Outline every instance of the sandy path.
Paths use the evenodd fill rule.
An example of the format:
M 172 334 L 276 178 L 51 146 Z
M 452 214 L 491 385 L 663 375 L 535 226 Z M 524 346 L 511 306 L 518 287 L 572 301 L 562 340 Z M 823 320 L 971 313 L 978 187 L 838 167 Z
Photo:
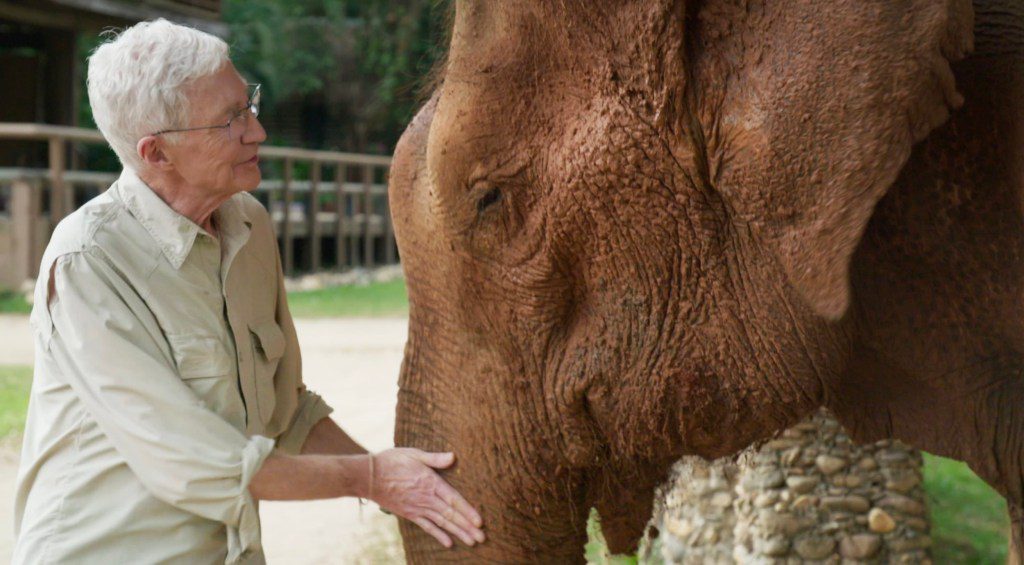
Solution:
M 406 336 L 406 320 L 332 320 L 298 320 L 296 324 L 303 354 L 305 380 L 308 386 L 323 396 L 336 410 L 331 416 L 355 438 L 373 451 L 391 447 L 398 372 Z M 294 503 L 270 502 L 261 505 L 264 545 L 269 563 L 292 565 L 366 562 L 368 558 L 359 554 L 367 538 L 379 536 L 380 531 L 393 527 L 393 518 L 383 515 L 371 504 L 362 509 L 362 520 L 356 500 L 342 500 Z M 9 447 L 0 451 L 0 563 L 9 563 L 13 544 L 12 501 L 17 462 L 16 451 Z M 32 365 L 32 344 L 26 316 L 0 316 L 0 364 Z

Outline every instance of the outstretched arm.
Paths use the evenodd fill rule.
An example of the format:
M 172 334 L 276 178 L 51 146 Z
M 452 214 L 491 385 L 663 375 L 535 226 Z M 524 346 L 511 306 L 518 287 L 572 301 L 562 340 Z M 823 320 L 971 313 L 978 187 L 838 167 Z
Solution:
M 367 450 L 353 439 L 345 432 L 328 416 L 318 421 L 310 431 L 301 449 L 301 454 L 342 455 L 355 455 L 366 454 Z
M 469 545 L 484 541 L 481 519 L 477 511 L 433 470 L 449 467 L 455 460 L 452 454 L 432 454 L 413 449 L 391 449 L 372 456 L 332 420 L 326 417 L 315 423 L 302 447 L 301 455 L 287 455 L 278 451 L 266 459 L 248 487 L 253 497 L 266 500 L 305 500 L 351 496 L 373 499 L 382 507 L 417 524 L 448 548 L 452 543 L 450 533 Z

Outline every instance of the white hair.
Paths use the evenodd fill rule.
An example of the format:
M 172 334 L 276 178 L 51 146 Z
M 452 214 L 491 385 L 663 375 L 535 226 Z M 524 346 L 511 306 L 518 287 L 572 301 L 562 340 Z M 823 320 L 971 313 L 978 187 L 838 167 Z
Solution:
M 137 171 L 143 164 L 137 152 L 137 143 L 141 138 L 164 129 L 188 127 L 189 108 L 185 88 L 196 79 L 213 74 L 229 61 L 227 44 L 219 37 L 161 19 L 139 23 L 111 36 L 110 40 L 100 45 L 89 58 L 87 83 L 89 100 L 95 122 L 125 168 Z

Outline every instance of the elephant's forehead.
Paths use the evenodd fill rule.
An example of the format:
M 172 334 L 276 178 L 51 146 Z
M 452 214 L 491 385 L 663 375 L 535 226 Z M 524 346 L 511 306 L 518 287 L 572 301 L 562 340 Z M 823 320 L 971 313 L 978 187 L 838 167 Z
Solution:
M 427 166 L 442 208 L 457 206 L 460 198 L 482 183 L 489 183 L 500 188 L 506 196 L 516 195 L 532 201 L 566 194 L 567 184 L 584 175 L 595 176 L 599 169 L 609 173 L 610 157 L 610 142 L 608 119 L 578 98 L 572 100 L 551 96 L 536 88 L 528 92 L 477 85 L 470 87 L 448 85 L 440 100 L 427 147 Z M 593 158 L 598 153 L 604 153 L 604 159 Z
M 580 173 L 585 170 L 610 172 L 617 161 L 624 165 L 614 170 L 627 174 L 640 161 L 650 164 L 676 162 L 680 154 L 691 154 L 693 149 L 682 139 L 674 138 L 669 128 L 655 126 L 656 117 L 650 108 L 619 96 L 611 87 L 602 88 L 595 80 L 580 81 L 560 74 L 541 78 L 529 84 L 488 76 L 475 81 L 447 81 L 441 95 L 429 139 L 428 160 L 432 166 L 445 168 L 448 173 L 465 179 L 489 167 L 488 162 L 503 162 L 515 153 L 527 155 L 534 172 L 552 182 L 557 182 L 560 175 Z

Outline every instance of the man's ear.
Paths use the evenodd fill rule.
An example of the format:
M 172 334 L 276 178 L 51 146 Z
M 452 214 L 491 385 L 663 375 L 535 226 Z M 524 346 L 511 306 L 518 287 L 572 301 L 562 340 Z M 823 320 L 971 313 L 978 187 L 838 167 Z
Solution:
M 137 144 L 137 153 L 144 163 L 150 167 L 157 169 L 166 169 L 172 166 L 164 148 L 164 141 L 157 136 L 150 135 L 140 139 Z
M 764 3 L 757 13 L 726 9 L 726 1 L 708 0 L 695 23 L 701 37 L 706 37 L 698 80 L 703 84 L 717 84 L 723 94 L 718 112 L 720 128 L 710 137 L 709 152 L 722 156 L 711 181 L 736 214 L 734 221 L 748 225 L 759 240 L 775 255 L 793 288 L 816 313 L 831 320 L 842 316 L 850 303 L 849 262 L 874 209 L 906 163 L 913 145 L 947 120 L 950 110 L 961 105 L 950 63 L 964 57 L 973 43 L 973 12 L 970 0 L 790 0 Z

